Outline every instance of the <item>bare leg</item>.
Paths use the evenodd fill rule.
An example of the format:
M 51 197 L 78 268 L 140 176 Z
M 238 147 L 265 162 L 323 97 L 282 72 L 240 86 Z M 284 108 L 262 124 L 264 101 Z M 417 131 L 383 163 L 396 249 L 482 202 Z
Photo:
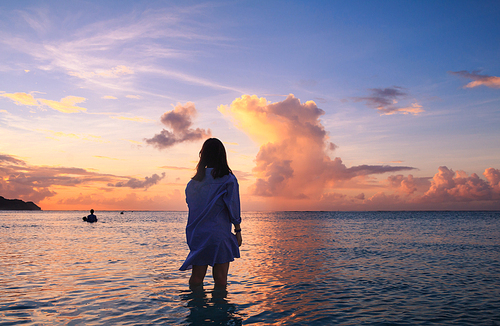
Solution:
M 190 287 L 196 287 L 202 285 L 207 271 L 208 265 L 201 266 L 193 265 L 192 272 L 189 282 Z
M 212 272 L 214 280 L 215 286 L 215 287 L 220 288 L 225 288 L 227 285 L 227 278 L 229 267 L 229 262 L 221 264 L 216 264 L 213 266 L 213 270 Z

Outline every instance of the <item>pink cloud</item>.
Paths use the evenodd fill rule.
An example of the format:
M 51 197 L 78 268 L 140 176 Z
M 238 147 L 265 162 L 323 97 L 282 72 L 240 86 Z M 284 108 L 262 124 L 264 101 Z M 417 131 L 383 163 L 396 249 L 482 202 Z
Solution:
M 477 87 L 483 85 L 492 88 L 500 88 L 500 77 L 495 76 L 483 75 L 479 74 L 481 71 L 473 71 L 470 73 L 467 71 L 459 71 L 455 72 L 449 72 L 450 74 L 465 78 L 474 80 L 463 87 L 466 88 L 472 88 Z
M 485 176 L 493 190 L 496 194 L 500 194 L 500 170 L 492 168 L 487 168 L 483 174 Z
M 489 178 L 488 181 L 481 179 L 478 175 L 474 173 L 469 176 L 463 171 L 459 171 L 455 172 L 442 165 L 431 181 L 431 186 L 427 192 L 422 196 L 421 201 L 426 202 L 451 202 L 458 201 L 462 202 L 475 201 L 481 201 L 498 200 L 500 195 L 498 185 L 498 179 L 500 171 L 492 168 L 486 170 L 484 174 Z
M 423 188 L 428 189 L 430 185 L 429 178 L 415 178 L 411 174 L 406 177 L 402 175 L 397 175 L 389 176 L 387 180 L 388 180 L 390 187 L 395 188 L 400 192 L 405 194 L 410 195 L 414 193 L 419 189 Z

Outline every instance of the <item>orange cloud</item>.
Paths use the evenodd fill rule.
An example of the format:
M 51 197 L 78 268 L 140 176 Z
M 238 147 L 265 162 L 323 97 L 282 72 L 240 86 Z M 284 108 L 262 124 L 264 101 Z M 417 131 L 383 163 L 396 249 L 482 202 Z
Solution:
M 39 130 L 46 133 L 47 133 L 52 136 L 46 137 L 52 139 L 59 140 L 65 138 L 66 138 L 89 141 L 101 143 L 105 143 L 110 141 L 103 140 L 101 136 L 99 136 L 88 134 L 82 134 L 68 133 L 60 132 L 49 130 Z
M 411 114 L 416 115 L 420 113 L 425 112 L 422 108 L 422 106 L 416 103 L 412 103 L 410 107 L 408 107 L 396 108 L 384 111 L 383 109 L 378 109 L 382 111 L 381 115 L 391 115 L 399 113 L 404 114 Z
M 115 119 L 127 121 L 140 122 L 148 122 L 151 120 L 146 118 L 140 117 L 132 117 L 114 116 L 110 116 L 110 118 Z
M 30 94 L 25 93 L 21 92 L 18 92 L 14 93 L 8 93 L 0 94 L 0 96 L 8 98 L 15 102 L 18 105 L 34 106 L 38 106 L 40 105 L 38 101 Z
M 86 101 L 86 99 L 82 97 L 68 96 L 63 98 L 59 101 L 48 100 L 44 99 L 38 99 L 41 103 L 63 113 L 75 113 L 88 110 L 74 105 Z
M 141 96 L 139 95 L 126 95 L 126 98 L 135 99 L 141 99 Z
M 70 113 L 83 112 L 87 109 L 74 105 L 86 101 L 86 99 L 82 97 L 71 96 L 63 97 L 60 101 L 56 101 L 44 99 L 36 99 L 30 94 L 25 93 L 21 92 L 15 93 L 6 93 L 0 94 L 0 96 L 8 98 L 15 102 L 18 105 L 35 106 L 39 107 L 43 105 L 47 106 L 55 110 L 65 113 Z
M 327 134 L 319 119 L 324 112 L 312 100 L 304 103 L 290 94 L 283 102 L 270 103 L 264 98 L 246 95 L 233 101 L 229 107 L 223 106 L 219 107 L 220 112 L 230 117 L 236 125 L 261 145 L 260 149 L 255 160 L 256 165 L 253 171 L 257 179 L 255 183 L 250 189 L 253 195 L 268 197 L 281 197 L 293 199 L 319 199 L 323 194 L 325 189 L 356 177 L 389 172 L 393 172 L 414 169 L 406 166 L 397 167 L 382 165 L 361 165 L 348 168 L 342 162 L 340 158 L 331 159 L 328 155 L 328 151 L 335 149 L 335 145 L 329 141 Z
M 465 78 L 474 80 L 463 87 L 466 88 L 472 88 L 477 87 L 483 85 L 492 88 L 500 88 L 500 77 L 495 76 L 481 75 L 479 71 L 474 71 L 470 73 L 467 71 L 459 71 L 457 72 L 449 72 L 450 74 Z

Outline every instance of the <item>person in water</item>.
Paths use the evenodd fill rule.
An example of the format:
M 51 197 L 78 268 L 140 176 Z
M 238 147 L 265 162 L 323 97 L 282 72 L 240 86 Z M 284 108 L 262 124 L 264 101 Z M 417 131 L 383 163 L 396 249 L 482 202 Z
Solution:
M 97 222 L 97 218 L 95 214 L 94 216 L 94 211 L 92 208 L 90 211 L 90 215 L 87 216 L 86 221 L 90 223 Z
M 200 158 L 195 176 L 188 183 L 185 191 L 187 204 L 189 209 L 186 230 L 187 243 L 190 251 L 180 270 L 186 270 L 193 269 L 189 282 L 191 288 L 202 286 L 209 265 L 212 266 L 212 273 L 216 288 L 226 287 L 230 261 L 240 257 L 239 247 L 242 244 L 239 187 L 237 180 L 228 165 L 225 148 L 220 140 L 215 138 L 210 138 L 205 141 L 199 154 Z M 235 235 L 231 231 L 232 223 L 234 227 Z

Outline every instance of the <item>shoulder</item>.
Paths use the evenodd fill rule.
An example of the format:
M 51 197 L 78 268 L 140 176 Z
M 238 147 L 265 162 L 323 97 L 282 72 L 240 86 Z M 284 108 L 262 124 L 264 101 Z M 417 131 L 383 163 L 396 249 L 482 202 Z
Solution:
M 223 177 L 225 179 L 224 181 L 224 185 L 225 183 L 226 187 L 238 187 L 238 183 L 237 178 L 233 175 L 235 174 L 230 173 L 230 174 Z
M 236 176 L 232 173 L 230 173 L 229 176 L 228 181 L 238 183 Z

